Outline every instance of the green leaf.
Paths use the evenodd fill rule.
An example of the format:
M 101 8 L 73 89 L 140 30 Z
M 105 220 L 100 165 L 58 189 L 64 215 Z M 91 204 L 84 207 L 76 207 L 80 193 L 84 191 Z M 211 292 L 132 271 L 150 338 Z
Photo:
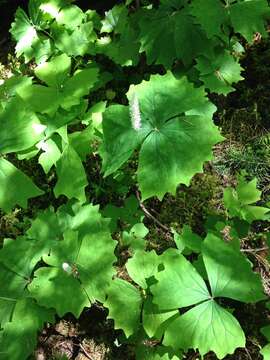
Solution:
M 88 22 L 80 25 L 72 30 L 65 29 L 65 27 L 56 24 L 51 26 L 52 32 L 55 42 L 55 46 L 61 51 L 65 53 L 70 56 L 83 56 L 91 51 L 91 45 L 96 39 L 96 35 L 94 31 L 93 24 L 92 22 Z
M 7 153 L 21 151 L 31 147 L 43 138 L 43 133 L 46 127 L 42 125 L 37 117 L 19 97 L 13 97 L 2 110 L 0 107 L 0 153 Z M 20 90 L 25 92 L 25 87 L 21 87 Z
M 131 259 L 128 260 L 126 267 L 130 277 L 139 285 L 144 289 L 147 289 L 148 285 L 147 280 L 156 274 L 158 270 L 158 266 L 160 262 L 158 255 L 156 254 L 154 250 L 150 251 L 151 252 L 146 252 L 142 250 L 138 250 Z
M 268 341 L 270 341 L 270 325 L 267 325 L 260 329 L 260 332 L 265 336 Z
M 69 138 L 69 142 L 72 147 L 77 153 L 80 157 L 82 161 L 85 161 L 88 154 L 89 155 L 92 151 L 93 153 L 93 147 L 92 145 L 95 138 L 94 132 L 94 128 L 92 126 L 88 126 L 88 127 L 81 131 L 78 131 L 74 132 L 68 136 Z
M 228 16 L 227 15 L 224 7 L 220 1 L 212 0 L 193 0 L 191 7 L 191 14 L 196 17 L 196 19 L 205 31 L 208 37 L 211 38 L 214 36 L 220 36 L 221 32 L 221 26 L 226 22 Z M 211 21 L 208 20 L 211 19 Z
M 43 191 L 38 188 L 32 181 L 32 180 L 18 169 L 11 163 L 3 158 L 1 158 L 0 161 L 0 206 L 5 212 L 9 212 L 16 204 L 26 209 L 28 199 L 34 197 L 42 195 Z
M 170 249 L 170 252 L 175 258 L 170 257 L 163 262 L 165 270 L 160 272 L 155 276 L 158 282 L 151 287 L 151 291 L 153 295 L 153 302 L 157 304 L 160 310 L 171 310 L 192 305 L 210 298 L 210 295 L 204 282 L 193 266 L 189 263 L 181 253 L 177 250 Z
M 44 211 L 39 213 L 36 218 L 32 220 L 30 229 L 28 229 L 26 233 L 29 239 L 40 240 L 44 242 L 44 243 L 51 240 L 58 240 L 62 238 L 61 227 L 59 222 L 57 216 L 52 209 L 47 209 Z
M 36 265 L 41 259 L 43 255 L 48 255 L 53 244 L 53 240 L 47 237 L 46 242 L 40 239 L 34 240 L 30 240 L 24 237 L 17 237 L 16 240 L 9 240 L 4 242 L 4 247 L 0 251 L 0 260 L 4 265 L 15 273 L 23 277 L 30 278 L 33 270 Z
M 185 248 L 186 248 L 195 252 L 196 253 L 200 253 L 201 251 L 202 242 L 202 238 L 191 230 L 190 226 L 184 225 L 182 231 L 181 235 L 175 233 L 174 240 L 178 249 L 182 252 Z
M 71 312 L 74 316 L 78 318 L 84 308 L 90 306 L 90 302 L 82 286 L 76 278 L 75 275 L 67 273 L 64 269 L 47 267 L 38 269 L 35 273 L 35 277 L 32 282 L 28 287 L 31 294 L 38 302 L 41 305 L 48 308 L 55 308 L 58 315 L 62 317 L 67 313 Z
M 30 77 L 24 76 L 19 76 L 13 75 L 13 76 L 5 80 L 3 84 L 0 87 L 0 101 L 3 102 L 3 106 L 5 107 L 5 103 L 9 100 L 14 96 L 16 96 L 16 94 L 17 90 L 21 90 L 28 87 L 32 83 L 32 79 Z
M 43 141 L 37 145 L 43 152 L 40 155 L 38 161 L 41 166 L 46 174 L 49 172 L 53 165 L 56 165 L 57 161 L 61 158 L 61 153 L 58 147 L 54 141 L 50 139 L 46 140 L 48 141 Z
M 117 329 L 122 329 L 127 337 L 137 332 L 140 322 L 140 316 L 142 303 L 142 299 L 139 290 L 132 285 L 125 281 L 121 279 L 116 279 L 112 281 L 111 285 L 107 291 L 108 297 L 104 305 L 105 307 L 109 308 L 109 318 L 114 320 L 115 325 L 114 328 Z
M 261 206 L 250 205 L 260 200 L 261 192 L 257 188 L 257 180 L 255 179 L 249 182 L 246 182 L 243 175 L 238 176 L 238 184 L 235 189 L 230 187 L 224 190 L 224 204 L 228 211 L 230 217 L 238 217 L 250 223 L 255 220 L 264 220 L 265 216 L 270 210 L 269 208 L 259 207 Z
M 219 94 L 227 94 L 230 92 L 235 90 L 231 85 L 240 81 L 244 79 L 240 74 L 243 69 L 240 65 L 229 52 L 224 51 L 212 58 L 200 57 L 197 59 L 197 63 L 196 67 L 200 72 L 200 79 L 211 92 L 215 92 Z
M 213 145 L 222 139 L 217 129 L 212 122 L 212 116 L 214 109 L 213 105 L 206 100 L 204 91 L 200 88 L 196 88 L 184 77 L 178 80 L 174 78 L 172 74 L 168 72 L 165 76 L 153 75 L 149 81 L 144 81 L 140 84 L 130 88 L 128 95 L 131 110 L 124 106 L 116 105 L 109 107 L 104 114 L 103 128 L 105 148 L 107 155 L 103 162 L 103 167 L 106 176 L 115 171 L 132 155 L 133 151 L 141 145 L 139 157 L 138 178 L 143 200 L 155 195 L 161 200 L 166 192 L 175 193 L 177 185 L 181 183 L 188 185 L 194 173 L 202 171 L 203 162 L 212 158 L 211 150 Z M 132 114 L 130 119 L 130 110 Z
M 0 264 L 0 322 L 1 328 L 7 323 L 11 321 L 13 311 L 17 301 L 22 298 L 26 287 L 28 283 L 27 277 L 23 277 L 15 273 L 6 267 L 1 263 Z
M 37 332 L 42 329 L 45 322 L 54 322 L 54 312 L 43 308 L 35 303 L 32 299 L 27 298 L 19 301 L 16 305 L 12 320 L 13 321 L 5 325 L 1 341 L 0 359 L 6 360 L 7 359 L 20 360 L 28 358 L 34 350 L 37 344 Z
M 173 348 L 186 350 L 191 347 L 198 350 L 203 355 L 212 350 L 221 360 L 227 353 L 231 354 L 238 347 L 243 347 L 245 343 L 244 333 L 237 321 L 231 314 L 213 301 L 213 297 L 228 297 L 240 301 L 248 302 L 261 300 L 265 298 L 260 278 L 258 274 L 253 273 L 249 262 L 233 244 L 227 244 L 221 239 L 210 233 L 203 242 L 202 253 L 211 289 L 211 297 L 203 280 L 190 263 L 176 250 L 171 249 L 162 254 L 164 269 L 156 275 L 157 283 L 151 286 L 151 291 L 153 295 L 153 302 L 158 305 L 158 309 L 167 311 L 198 304 L 190 310 L 178 316 L 169 324 L 165 333 L 164 344 Z M 174 336 L 182 333 L 181 337 Z
M 270 344 L 268 344 L 260 350 L 260 354 L 262 355 L 264 360 L 268 360 L 270 357 Z
M 210 233 L 209 234 L 204 241 L 202 250 L 204 263 L 205 265 L 211 287 L 212 295 L 215 297 L 226 297 L 245 302 L 254 302 L 259 301 L 265 298 L 262 283 L 259 274 L 253 272 L 250 263 L 244 255 L 239 250 L 237 251 L 232 243 L 227 243 L 222 239 Z
M 121 245 L 130 247 L 133 250 L 143 250 L 146 245 L 144 238 L 148 233 L 149 231 L 146 226 L 142 223 L 137 223 L 139 224 L 136 224 L 131 228 L 129 232 L 125 231 L 122 234 L 121 241 Z
M 100 30 L 101 33 L 109 33 L 113 31 L 119 32 L 118 28 L 120 24 L 120 29 L 124 18 L 124 25 L 125 23 L 128 12 L 127 8 L 123 5 L 115 5 L 113 8 L 105 13 L 105 17 L 102 21 L 102 26 Z
M 162 312 L 159 310 L 157 305 L 153 304 L 152 300 L 149 296 L 145 301 L 143 307 L 143 326 L 147 334 L 150 338 L 154 337 L 160 339 L 163 335 L 167 327 L 170 323 L 178 314 L 178 310 L 166 311 Z
M 67 55 L 63 54 L 53 58 L 50 62 L 45 62 L 38 66 L 35 72 L 38 78 L 47 84 L 49 86 L 33 85 L 23 89 L 25 91 L 18 91 L 20 97 L 32 107 L 34 111 L 44 113 L 52 116 L 60 106 L 66 110 L 76 105 L 80 105 L 83 96 L 87 95 L 98 79 L 98 70 L 95 66 L 81 70 L 76 71 L 74 75 L 70 77 L 71 60 Z
M 183 63 L 189 67 L 198 55 L 209 54 L 209 51 L 212 51 L 213 46 L 206 36 L 201 27 L 194 23 L 194 19 L 186 9 L 177 10 L 173 9 L 165 9 L 161 8 L 158 10 L 153 9 L 149 10 L 144 10 L 139 18 L 140 33 L 139 37 L 141 44 L 140 52 L 146 51 L 148 63 L 154 63 L 163 64 L 166 68 L 170 68 L 176 58 L 180 58 Z
M 55 186 L 54 191 L 55 196 L 57 197 L 61 195 L 64 195 L 71 199 L 71 198 L 75 198 L 83 202 L 86 200 L 85 193 L 85 188 L 88 184 L 88 183 L 83 165 L 79 156 L 76 152 L 70 145 L 66 145 L 63 152 L 61 157 L 56 163 L 56 169 L 58 180 Z
M 193 348 L 194 350 L 199 349 L 200 354 L 203 355 L 210 351 L 214 351 L 218 359 L 222 359 L 228 354 L 233 354 L 237 347 L 245 347 L 245 337 L 244 333 L 236 319 L 227 311 L 221 307 L 213 300 L 209 300 L 193 308 L 177 318 L 168 326 L 163 343 L 176 349 L 180 348 L 186 350 Z M 181 334 L 181 336 L 177 336 L 176 334 Z
M 59 13 L 56 18 L 56 22 L 60 25 L 64 25 L 65 27 L 70 29 L 72 30 L 81 25 L 84 19 L 84 14 L 83 12 L 78 6 L 74 5 L 68 5 L 63 8 Z
M 267 0 L 246 0 L 244 1 L 238 2 L 232 5 L 228 8 L 230 15 L 232 24 L 235 32 L 242 34 L 248 42 L 252 42 L 255 33 L 259 32 L 263 36 L 267 35 L 265 27 L 266 23 L 266 18 L 269 18 L 270 14 L 269 7 Z
M 76 214 L 70 220 L 68 225 L 75 230 L 66 230 L 64 234 L 64 240 L 60 240 L 52 246 L 49 256 L 43 256 L 43 261 L 52 267 L 40 268 L 35 274 L 36 277 L 30 285 L 29 289 L 32 295 L 37 299 L 39 303 L 47 307 L 54 307 L 60 316 L 70 311 L 78 317 L 85 306 L 90 306 L 90 302 L 98 301 L 105 302 L 105 294 L 115 272 L 113 266 L 115 261 L 114 250 L 116 245 L 116 241 L 112 240 L 108 228 L 108 222 L 100 216 L 97 206 L 87 205 L 82 207 L 76 204 L 78 208 Z M 64 296 L 68 292 L 70 296 Z M 73 297 L 74 292 L 77 297 Z M 76 302 L 76 298 L 80 299 Z
M 71 66 L 71 59 L 65 54 L 63 54 L 53 58 L 50 62 L 45 62 L 37 67 L 35 70 L 35 74 L 40 80 L 44 82 L 49 86 L 56 88 L 60 88 L 64 83 L 68 77 L 70 72 Z
M 10 31 L 13 37 L 17 42 L 16 48 L 16 52 L 17 56 L 25 55 L 24 56 L 27 63 L 34 57 L 38 63 L 45 60 L 50 56 L 52 51 L 51 46 L 50 40 L 43 35 L 40 35 L 37 30 L 37 26 L 33 22 L 21 8 L 18 8 L 15 15 L 15 21 L 12 23 Z

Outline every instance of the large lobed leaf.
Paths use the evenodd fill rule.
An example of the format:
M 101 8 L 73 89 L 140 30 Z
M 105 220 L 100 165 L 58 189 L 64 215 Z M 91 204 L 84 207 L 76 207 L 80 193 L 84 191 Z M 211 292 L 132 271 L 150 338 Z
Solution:
M 144 81 L 140 84 L 131 87 L 127 95 L 130 101 L 130 108 L 120 105 L 114 105 L 108 108 L 104 114 L 103 128 L 105 148 L 107 155 L 104 159 L 103 164 L 105 175 L 109 175 L 118 169 L 121 165 L 125 163 L 136 149 L 140 149 L 139 155 L 138 180 L 143 199 L 156 195 L 160 200 L 168 192 L 175 193 L 177 185 L 181 183 L 188 185 L 193 175 L 198 172 L 202 171 L 203 162 L 210 160 L 212 156 L 212 146 L 223 139 L 212 121 L 212 115 L 215 109 L 213 105 L 206 99 L 203 89 L 194 87 L 185 77 L 177 79 L 169 71 L 165 76 L 152 75 L 150 81 Z M 134 106 L 134 96 L 137 102 Z

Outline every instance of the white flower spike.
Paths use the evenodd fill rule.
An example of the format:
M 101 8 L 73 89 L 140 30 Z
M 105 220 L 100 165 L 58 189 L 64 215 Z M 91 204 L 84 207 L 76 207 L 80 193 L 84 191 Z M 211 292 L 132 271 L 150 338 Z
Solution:
M 140 112 L 139 101 L 137 96 L 135 92 L 134 92 L 131 97 L 130 104 L 129 103 L 130 109 L 130 113 L 131 121 L 133 129 L 137 131 L 141 129 L 141 116 Z

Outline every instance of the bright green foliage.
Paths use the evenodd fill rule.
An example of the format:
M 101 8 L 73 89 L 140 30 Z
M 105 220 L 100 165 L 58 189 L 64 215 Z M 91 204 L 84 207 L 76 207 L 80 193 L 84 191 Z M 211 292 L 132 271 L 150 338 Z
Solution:
M 226 354 L 233 353 L 237 347 L 242 347 L 246 344 L 244 334 L 237 321 L 229 312 L 218 305 L 212 298 L 219 297 L 229 297 L 241 301 L 258 301 L 264 298 L 262 286 L 259 277 L 252 272 L 250 265 L 240 252 L 236 253 L 235 248 L 210 233 L 204 241 L 202 250 L 203 258 L 211 288 L 211 296 L 201 277 L 187 260 L 179 252 L 177 256 L 171 256 L 164 262 L 165 270 L 160 272 L 156 276 L 158 282 L 151 287 L 155 302 L 161 310 L 171 310 L 192 305 L 199 304 L 178 317 L 170 323 L 165 333 L 164 344 L 179 349 L 198 348 L 202 355 L 212 350 L 221 360 Z M 178 338 L 175 334 L 182 334 Z
M 21 299 L 25 294 L 24 291 L 28 281 L 27 278 L 27 273 L 25 277 L 15 273 L 0 263 L 0 270 L 1 268 L 0 277 L 0 285 L 1 283 L 0 292 L 0 324 L 2 328 L 7 322 L 11 321 L 14 308 L 16 304 L 17 300 Z
M 36 85 L 30 86 L 22 91 L 19 91 L 19 95 L 22 97 L 24 101 L 30 104 L 34 111 L 53 115 L 60 106 L 66 110 L 76 105 L 79 105 L 82 97 L 88 94 L 90 89 L 93 87 L 98 77 L 98 68 L 92 68 L 77 71 L 72 77 L 69 76 L 71 67 L 71 60 L 67 55 L 63 54 L 56 57 L 52 60 L 39 65 L 35 71 L 36 76 L 48 86 Z
M 140 292 L 137 288 L 125 281 L 121 279 L 114 279 L 108 291 L 108 298 L 104 304 L 104 306 L 109 308 L 109 318 L 112 318 L 114 321 L 116 329 L 123 329 L 124 333 L 128 337 L 137 331 L 139 325 L 142 302 L 142 298 Z
M 191 7 L 191 14 L 196 17 L 196 21 L 200 24 L 207 34 L 208 38 L 212 38 L 214 36 L 220 36 L 221 32 L 221 27 L 226 21 L 226 13 L 224 7 L 220 1 L 212 0 L 193 0 Z M 211 21 L 208 21 L 210 17 Z
M 33 23 L 31 18 L 30 20 L 27 15 L 20 7 L 16 13 L 15 22 L 12 24 L 11 33 L 17 42 L 16 49 L 17 56 L 24 54 L 26 62 L 30 61 L 34 56 L 37 62 L 39 62 L 46 59 L 50 56 L 52 49 L 51 50 L 52 45 L 50 39 L 41 34 L 37 32 L 38 24 Z
M 270 344 L 267 345 L 261 349 L 260 353 L 263 357 L 264 360 L 268 360 L 270 356 Z
M 27 231 L 27 235 L 29 239 L 33 240 L 42 241 L 44 242 L 58 240 L 62 238 L 62 232 L 61 225 L 56 214 L 51 209 L 47 209 L 39 214 L 31 223 L 31 227 Z
M 93 29 L 93 25 L 92 21 L 87 21 L 87 18 L 83 12 L 78 6 L 69 4 L 69 1 L 61 0 L 51 0 L 47 1 L 41 0 L 30 0 L 28 8 L 29 16 L 20 8 L 16 11 L 15 22 L 12 24 L 11 33 L 17 42 L 16 50 L 17 56 L 24 55 L 26 62 L 34 58 L 38 64 L 48 59 L 55 51 L 55 47 L 68 55 L 73 56 L 83 55 L 91 50 L 90 44 L 96 40 L 96 35 Z
M 189 226 L 185 225 L 184 226 L 181 235 L 180 235 L 176 233 L 174 235 L 174 240 L 178 249 L 182 252 L 184 249 L 188 249 L 194 252 L 199 253 L 201 250 L 202 242 L 202 238 L 198 235 L 192 232 L 191 228 Z
M 131 228 L 129 232 L 125 231 L 123 232 L 121 242 L 123 246 L 127 246 L 134 250 L 140 250 L 144 249 L 145 245 L 144 237 L 148 234 L 149 231 L 146 226 L 142 223 L 137 223 Z
M 100 30 L 101 33 L 113 33 L 114 39 L 113 41 L 107 36 L 101 38 L 97 41 L 95 51 L 98 53 L 103 53 L 122 66 L 134 65 L 138 64 L 140 44 L 138 40 L 138 30 L 136 26 L 138 19 L 135 17 L 128 16 L 128 11 L 124 5 L 117 5 L 105 14 L 105 18 L 102 22 L 102 26 Z
M 88 184 L 85 172 L 79 156 L 76 152 L 70 145 L 66 145 L 60 158 L 56 163 L 56 169 L 58 180 L 55 186 L 54 191 L 57 198 L 60 195 L 65 195 L 69 198 L 75 198 L 83 202 L 85 201 L 85 188 Z
M 5 158 L 0 158 L 0 208 L 7 212 L 11 210 L 16 204 L 24 208 L 28 207 L 27 206 L 27 199 L 38 196 L 43 194 L 43 191 L 41 190 L 33 183 L 31 179 L 18 169 L 10 162 L 4 159 Z M 23 191 L 20 190 L 23 189 Z
M 0 152 L 4 154 L 7 153 L 24 150 L 32 146 L 40 140 L 42 139 L 45 128 L 40 122 L 38 118 L 19 97 L 13 97 L 5 106 L 2 110 L 0 107 Z M 18 90 L 25 92 L 27 88 L 26 86 L 20 86 Z
M 88 204 L 87 206 L 81 207 L 72 219 L 69 226 L 75 230 L 68 230 L 64 232 L 64 239 L 57 242 L 52 248 L 49 256 L 43 256 L 44 262 L 52 267 L 39 268 L 35 273 L 35 277 L 29 287 L 31 294 L 37 299 L 39 303 L 46 307 L 54 307 L 59 315 L 62 316 L 67 312 L 71 312 L 78 318 L 84 307 L 97 300 L 101 302 L 105 301 L 105 292 L 111 280 L 114 273 L 112 265 L 115 260 L 113 253 L 115 247 L 115 243 L 110 236 L 106 226 L 107 222 L 102 219 L 98 211 L 98 208 Z M 63 294 L 70 294 L 70 295 L 63 298 Z M 72 296 L 75 292 L 77 297 Z
M 154 251 L 150 252 L 146 252 L 139 250 L 135 252 L 134 257 L 129 260 L 126 265 L 129 276 L 141 287 L 141 291 L 136 287 L 121 279 L 115 279 L 108 290 L 108 298 L 104 305 L 109 308 L 109 318 L 112 318 L 115 322 L 115 328 L 122 328 L 128 338 L 132 333 L 137 333 L 140 323 L 140 318 L 143 309 L 143 326 L 146 332 L 149 336 L 156 335 L 157 337 L 161 337 L 166 326 L 166 321 L 175 315 L 177 311 L 171 311 L 166 313 L 160 312 L 156 305 L 152 303 L 151 297 L 147 297 L 146 292 L 151 281 L 157 272 L 162 260 L 158 257 Z M 125 316 L 128 312 L 129 316 Z
M 256 32 L 260 33 L 264 36 L 266 35 L 265 24 L 265 20 L 270 16 L 269 8 L 267 0 L 246 0 L 244 1 L 239 1 L 228 8 L 230 15 L 232 24 L 235 32 L 241 34 L 245 37 L 247 41 L 251 42 Z
M 158 75 L 152 76 L 149 82 L 145 81 L 138 85 L 130 88 L 128 95 L 130 102 L 130 111 L 126 106 L 116 105 L 109 107 L 104 114 L 103 130 L 104 134 L 105 148 L 108 153 L 108 157 L 104 163 L 105 175 L 109 175 L 118 169 L 132 154 L 134 150 L 140 146 L 138 174 L 138 180 L 143 199 L 156 195 L 160 200 L 168 192 L 175 193 L 176 188 L 179 183 L 189 184 L 191 177 L 197 172 L 202 171 L 203 162 L 211 159 L 211 149 L 213 145 L 222 139 L 217 129 L 213 124 L 211 119 L 214 109 L 213 105 L 206 100 L 204 91 L 200 88 L 195 88 L 183 77 L 177 81 L 170 72 L 163 76 Z M 134 104 L 134 95 L 138 100 L 138 105 Z M 194 149 L 191 153 L 189 149 Z
M 225 54 L 224 52 L 217 55 L 215 54 L 212 58 L 202 57 L 198 57 L 196 67 L 200 72 L 200 79 L 211 92 L 215 92 L 219 94 L 227 94 L 235 89 L 231 85 L 238 82 L 244 78 L 240 74 L 243 69 L 241 67 L 237 61 L 227 52 Z
M 13 315 L 12 322 L 6 324 L 4 327 L 3 333 L 0 344 L 1 345 L 0 356 L 1 360 L 11 359 L 18 360 L 25 359 L 31 355 L 37 344 L 37 331 L 41 330 L 45 322 L 54 322 L 54 313 L 51 309 L 49 310 L 37 305 L 32 299 L 26 298 L 17 302 Z
M 238 217 L 250 223 L 255 220 L 258 220 L 266 218 L 266 214 L 270 211 L 269 208 L 253 205 L 251 205 L 255 203 L 260 200 L 261 195 L 261 191 L 257 190 L 257 180 L 253 179 L 252 181 L 246 182 L 243 175 L 238 177 L 238 184 L 236 188 L 229 188 L 225 189 L 224 194 L 224 204 L 228 211 L 230 217 Z
M 146 252 L 138 250 L 134 255 L 128 262 L 126 266 L 128 272 L 132 279 L 143 289 L 147 289 L 148 285 L 146 280 L 152 277 L 156 273 L 158 266 L 160 262 L 159 258 L 156 253 L 152 250 L 151 252 Z
M 83 310 L 97 302 L 106 307 L 115 327 L 125 334 L 117 339 L 131 344 L 138 360 L 178 360 L 189 356 L 185 352 L 195 348 L 202 356 L 212 350 L 219 360 L 245 344 L 245 335 L 233 312 L 233 302 L 252 303 L 265 300 L 261 279 L 240 249 L 242 238 L 248 236 L 253 220 L 269 220 L 269 208 L 254 205 L 260 200 L 261 193 L 256 187 L 256 179 L 246 183 L 242 175 L 235 189 L 230 187 L 224 191 L 224 203 L 229 216 L 209 216 L 203 229 L 182 224 L 175 225 L 183 230 L 178 234 L 174 229 L 166 229 L 153 217 L 159 208 L 156 198 L 144 204 L 140 202 L 155 196 L 161 200 L 167 192 L 174 195 L 179 184 L 189 185 L 194 174 L 203 171 L 203 164 L 212 159 L 212 147 L 223 139 L 213 121 L 215 107 L 207 98 L 208 92 L 225 95 L 234 90 L 234 84 L 243 79 L 239 58 L 259 35 L 266 36 L 265 24 L 270 15 L 267 0 L 181 0 L 139 1 L 125 1 L 101 15 L 93 10 L 83 11 L 70 0 L 29 0 L 27 13 L 18 8 L 11 29 L 19 61 L 10 61 L 14 75 L 0 84 L 0 209 L 8 213 L 16 206 L 27 208 L 27 199 L 42 195 L 26 212 L 19 209 L 10 214 L 4 214 L 4 223 L 23 218 L 18 229 L 7 231 L 13 237 L 19 231 L 20 236 L 3 240 L 0 252 L 0 360 L 24 360 L 32 356 L 37 343 L 37 334 L 46 322 L 54 322 L 54 313 L 61 317 L 70 312 L 78 319 Z M 265 360 L 269 358 L 269 344 L 260 351 Z M 269 325 L 261 330 L 269 342 Z M 174 233 L 175 245 L 171 243 L 170 230 Z M 42 184 L 45 193 L 33 183 Z M 159 207 L 166 210 L 166 202 Z M 23 62 L 32 64 L 27 68 Z M 21 171 L 31 175 L 32 180 Z
M 245 339 L 244 334 L 237 320 L 232 316 L 230 312 L 224 309 L 213 300 L 210 299 L 194 307 L 183 315 L 178 317 L 167 329 L 164 340 L 164 344 L 176 348 L 188 349 L 189 348 L 199 349 L 201 355 L 205 354 L 211 350 L 214 351 L 218 359 L 222 359 L 228 354 L 232 354 L 237 347 L 245 347 Z
M 202 250 L 204 263 L 207 271 L 209 281 L 211 286 L 212 294 L 215 297 L 227 297 L 244 302 L 255 302 L 264 299 L 263 290 L 260 276 L 252 271 L 250 262 L 244 257 L 240 251 L 236 251 L 233 243 L 227 243 L 220 238 L 210 233 L 204 241 Z
M 175 59 L 178 58 L 186 65 L 191 65 L 194 59 L 199 55 L 206 53 L 210 50 L 210 42 L 200 27 L 195 24 L 194 20 L 186 9 L 179 11 L 175 11 L 162 8 L 158 10 L 146 10 L 142 15 L 139 21 L 141 46 L 140 51 L 145 51 L 149 63 L 155 62 L 159 64 L 163 64 L 166 68 L 170 67 Z M 151 23 L 151 27 L 149 27 L 149 23 Z M 190 40 L 192 37 L 192 43 Z
M 48 141 L 43 142 L 43 141 L 38 145 L 42 151 L 42 152 L 39 157 L 39 162 L 43 169 L 46 174 L 49 172 L 53 165 L 56 165 L 56 162 L 60 159 L 61 155 L 61 153 L 58 147 L 55 142 L 51 139 L 46 140 Z

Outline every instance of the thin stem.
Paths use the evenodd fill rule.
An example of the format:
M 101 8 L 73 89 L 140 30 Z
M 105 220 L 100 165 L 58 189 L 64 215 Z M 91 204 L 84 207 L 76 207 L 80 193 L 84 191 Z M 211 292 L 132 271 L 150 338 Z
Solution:
M 145 214 L 146 216 L 152 220 L 157 224 L 164 230 L 170 233 L 172 233 L 170 229 L 165 225 L 160 222 L 154 215 L 152 215 L 142 202 L 138 191 L 136 191 L 136 196 L 139 202 L 140 206 L 142 210 Z
M 267 246 L 259 248 L 257 248 L 252 249 L 252 248 L 245 249 L 241 249 L 241 252 L 248 253 L 255 253 L 267 250 L 269 250 L 269 247 Z

